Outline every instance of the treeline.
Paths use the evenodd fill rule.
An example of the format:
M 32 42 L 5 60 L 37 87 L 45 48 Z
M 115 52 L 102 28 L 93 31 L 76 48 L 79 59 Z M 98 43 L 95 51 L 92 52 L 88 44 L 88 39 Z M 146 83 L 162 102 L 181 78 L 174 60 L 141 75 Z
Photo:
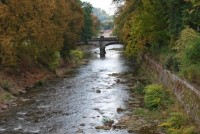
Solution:
M 4 67 L 17 67 L 21 64 L 41 64 L 47 66 L 52 70 L 56 68 L 59 64 L 60 58 L 66 58 L 70 55 L 70 50 L 76 48 L 76 42 L 80 40 L 87 40 L 91 38 L 95 32 L 99 32 L 95 29 L 99 26 L 96 23 L 97 18 L 92 15 L 92 6 L 88 3 L 83 3 L 79 0 L 0 0 L 0 65 Z
M 115 23 L 115 32 L 123 42 L 126 46 L 125 52 L 128 57 L 133 57 L 145 53 L 149 53 L 162 62 L 164 66 L 168 69 L 175 71 L 181 75 L 195 82 L 200 83 L 200 0 L 112 0 L 118 5 L 118 10 L 116 14 Z M 121 5 L 120 2 L 125 2 Z

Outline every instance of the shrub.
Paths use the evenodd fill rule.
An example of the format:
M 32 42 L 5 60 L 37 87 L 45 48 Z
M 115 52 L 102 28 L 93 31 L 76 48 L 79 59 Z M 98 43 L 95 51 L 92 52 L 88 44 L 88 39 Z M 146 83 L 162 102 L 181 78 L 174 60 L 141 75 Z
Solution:
M 164 108 L 172 102 L 169 96 L 169 93 L 164 89 L 162 85 L 156 84 L 151 84 L 153 85 L 149 85 L 145 87 L 145 95 L 144 97 L 145 107 L 151 110 L 153 109 Z
M 169 128 L 167 132 L 170 134 L 198 134 L 195 132 L 195 128 L 193 127 L 183 127 L 179 129 L 171 128 Z
M 57 51 L 53 53 L 52 56 L 51 60 L 49 61 L 48 65 L 51 70 L 55 70 L 58 66 L 59 67 L 61 61 L 61 57 L 59 52 Z
M 193 126 L 188 126 L 188 120 L 187 116 L 181 113 L 177 112 L 176 113 L 172 113 L 170 118 L 167 119 L 167 121 L 159 125 L 161 127 L 166 128 L 167 132 L 170 134 L 196 134 L 195 131 L 195 127 Z
M 35 45 L 37 44 L 35 44 L 30 41 L 23 41 L 21 44 L 17 45 L 16 46 L 16 51 L 17 57 L 21 60 L 26 62 L 26 64 L 31 64 L 35 62 L 37 62 L 37 60 L 39 52 L 38 47 Z
M 1 85 L 1 86 L 4 90 L 9 91 L 11 89 L 12 85 L 9 81 L 6 80 L 2 82 Z
M 176 55 L 180 62 L 180 74 L 187 78 L 188 78 L 192 81 L 196 81 L 196 79 L 200 79 L 199 64 L 200 66 L 200 37 L 199 33 L 195 32 L 193 29 L 187 28 L 182 31 L 180 36 L 178 40 L 177 41 L 175 49 L 178 51 L 178 54 Z
M 80 61 L 83 57 L 83 52 L 79 50 L 71 50 L 70 53 L 70 55 L 72 63 L 77 64 L 79 61 L 80 63 Z
M 15 98 L 10 94 L 6 92 L 4 92 L 0 97 L 0 102 L 2 102 L 12 100 Z
M 144 94 L 144 84 L 140 83 L 142 82 L 137 81 L 134 88 L 134 91 L 139 94 Z
M 168 55 L 165 60 L 164 63 L 165 68 L 169 70 L 171 70 L 177 72 L 179 71 L 179 66 L 180 64 L 176 57 L 173 55 Z
M 190 80 L 194 82 L 200 83 L 200 64 L 194 64 L 190 65 L 190 66 L 186 68 L 182 68 L 181 72 L 181 76 L 182 75 Z

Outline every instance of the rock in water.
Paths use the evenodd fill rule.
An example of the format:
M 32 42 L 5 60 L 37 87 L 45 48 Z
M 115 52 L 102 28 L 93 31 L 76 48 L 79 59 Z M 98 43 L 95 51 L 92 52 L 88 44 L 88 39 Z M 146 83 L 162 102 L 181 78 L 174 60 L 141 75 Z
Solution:
M 96 93 L 101 93 L 101 90 L 96 90 Z

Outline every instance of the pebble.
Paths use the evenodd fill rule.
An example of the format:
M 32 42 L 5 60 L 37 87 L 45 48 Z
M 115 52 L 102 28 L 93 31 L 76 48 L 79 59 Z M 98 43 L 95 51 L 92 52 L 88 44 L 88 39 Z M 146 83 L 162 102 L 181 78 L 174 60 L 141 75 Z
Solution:
M 6 105 L 2 105 L 1 109 L 2 108 L 4 110 L 8 108 L 8 106 Z
M 96 90 L 96 93 L 101 93 L 101 90 Z
M 17 106 L 17 103 L 12 103 L 12 106 L 15 107 Z
M 81 123 L 80 126 L 85 126 L 85 123 Z
M 26 90 L 20 90 L 19 92 L 22 94 L 26 94 Z
M 124 111 L 125 110 L 121 108 L 117 108 L 117 112 L 119 113 Z

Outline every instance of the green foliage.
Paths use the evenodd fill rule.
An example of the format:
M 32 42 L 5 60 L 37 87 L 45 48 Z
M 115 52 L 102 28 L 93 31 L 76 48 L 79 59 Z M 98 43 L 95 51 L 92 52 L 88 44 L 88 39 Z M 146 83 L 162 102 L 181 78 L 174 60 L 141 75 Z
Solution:
M 200 29 L 200 4 L 198 0 L 154 0 L 155 1 L 147 0 L 124 0 L 124 4 L 118 5 L 118 11 L 115 18 L 115 33 L 125 45 L 125 53 L 128 58 L 131 58 L 140 55 L 144 53 L 149 53 L 154 56 L 163 63 L 166 68 L 173 71 L 180 72 L 186 78 L 188 78 L 193 81 L 200 82 L 199 70 L 200 60 L 200 37 L 199 33 Z M 113 0 L 117 4 L 121 2 L 121 0 Z M 166 48 L 169 50 L 167 54 L 164 50 Z M 164 60 L 156 57 L 164 57 Z
M 90 3 L 84 2 L 83 3 L 84 19 L 84 25 L 81 36 L 82 41 L 84 41 L 87 45 L 88 40 L 90 40 L 92 38 L 93 34 L 93 28 L 92 30 L 93 26 L 92 13 L 92 5 Z
M 180 63 L 177 58 L 176 58 L 174 54 L 170 54 L 166 55 L 166 56 L 164 60 L 164 63 L 163 63 L 166 69 L 174 71 L 174 72 L 178 72 L 179 70 Z
M 181 67 L 181 71 L 180 74 L 185 77 L 194 82 L 199 83 L 200 83 L 200 64 L 191 64 L 193 65 L 189 65 L 188 67 Z
M 61 60 L 60 52 L 54 52 L 51 59 L 48 64 L 48 65 L 51 70 L 55 70 L 58 66 L 59 67 Z
M 61 59 L 60 52 L 56 51 L 57 52 L 51 51 L 46 51 L 48 50 L 40 52 L 40 54 L 38 58 L 39 62 L 43 64 L 44 65 L 48 66 L 49 69 L 53 71 L 57 68 L 60 64 Z
M 180 73 L 185 77 L 191 80 L 192 81 L 200 82 L 200 70 L 199 72 L 200 66 L 200 35 L 192 29 L 191 28 L 187 28 L 182 31 L 180 36 L 176 43 L 176 45 L 175 49 L 176 49 L 178 53 L 177 54 L 178 60 L 179 60 L 181 64 L 180 65 Z
M 149 111 L 143 108 L 138 108 L 140 109 L 136 109 L 134 112 L 134 114 L 141 116 L 146 116 Z
M 79 50 L 71 50 L 70 53 L 71 61 L 73 64 L 77 64 L 78 63 L 82 60 L 83 56 L 83 52 Z
M 12 85 L 9 81 L 5 80 L 6 81 L 2 81 L 1 86 L 4 90 L 9 91 L 12 87 Z
M 144 84 L 140 83 L 142 82 L 137 81 L 133 90 L 135 90 L 133 91 L 139 94 L 144 94 Z
M 0 102 L 8 101 L 14 99 L 14 97 L 10 94 L 6 92 L 4 92 L 0 97 Z
M 187 116 L 181 113 L 177 112 L 176 113 L 172 113 L 170 118 L 168 118 L 166 122 L 164 122 L 158 126 L 165 128 L 169 134 L 196 134 L 195 127 L 193 126 L 189 126 L 188 124 L 189 120 Z
M 160 108 L 164 108 L 169 105 L 172 101 L 169 96 L 169 93 L 164 89 L 162 85 L 154 84 L 150 85 L 149 85 L 145 87 L 145 98 L 144 96 L 145 107 L 151 110 Z
M 20 60 L 27 64 L 33 64 L 31 63 L 37 62 L 37 60 L 39 53 L 38 47 L 36 45 L 29 41 L 24 41 L 18 45 L 16 45 L 16 53 L 18 60 Z

